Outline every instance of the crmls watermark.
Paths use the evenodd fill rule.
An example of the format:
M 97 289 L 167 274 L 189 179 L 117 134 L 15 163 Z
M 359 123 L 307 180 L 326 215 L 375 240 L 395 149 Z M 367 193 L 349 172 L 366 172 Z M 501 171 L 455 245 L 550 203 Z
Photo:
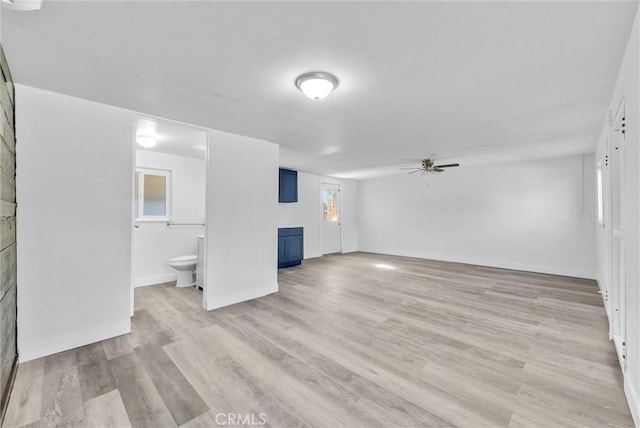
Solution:
M 241 425 L 248 426 L 262 426 L 266 424 L 266 415 L 263 413 L 256 414 L 254 413 L 238 414 L 234 413 L 219 413 L 215 415 L 215 420 L 218 425 L 227 426 Z

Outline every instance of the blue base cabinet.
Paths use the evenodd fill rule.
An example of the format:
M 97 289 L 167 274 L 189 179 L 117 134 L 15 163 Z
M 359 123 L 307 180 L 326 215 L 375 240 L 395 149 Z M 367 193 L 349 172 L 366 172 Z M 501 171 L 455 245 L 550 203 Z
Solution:
M 294 227 L 292 228 L 278 228 L 278 268 L 283 268 L 298 265 L 300 265 L 304 257 L 303 246 L 304 241 L 303 236 L 303 227 Z
M 279 197 L 278 201 L 281 203 L 291 203 L 298 202 L 297 171 L 285 169 L 280 168 L 279 171 Z

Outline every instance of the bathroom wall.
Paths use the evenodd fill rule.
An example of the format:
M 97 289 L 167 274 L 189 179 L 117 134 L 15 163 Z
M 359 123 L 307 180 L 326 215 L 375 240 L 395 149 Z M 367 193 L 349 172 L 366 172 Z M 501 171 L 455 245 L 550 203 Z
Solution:
M 176 271 L 168 265 L 168 260 L 174 257 L 195 254 L 197 250 L 196 237 L 204 233 L 203 226 L 168 226 L 164 220 L 160 222 L 136 222 L 137 228 L 134 228 L 134 252 L 133 263 L 134 287 L 163 283 L 176 280 Z M 205 193 L 206 183 L 205 160 L 143 150 L 136 150 L 136 167 L 172 170 L 172 198 L 171 221 L 181 223 L 204 223 L 205 213 Z

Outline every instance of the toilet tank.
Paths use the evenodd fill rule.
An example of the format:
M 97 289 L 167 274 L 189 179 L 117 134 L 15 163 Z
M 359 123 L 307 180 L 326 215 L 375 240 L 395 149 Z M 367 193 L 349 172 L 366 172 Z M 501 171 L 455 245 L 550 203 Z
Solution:
M 197 238 L 197 257 L 196 280 L 196 286 L 203 289 L 204 278 L 204 274 L 205 260 L 204 253 L 205 249 L 204 244 L 204 236 L 200 234 Z

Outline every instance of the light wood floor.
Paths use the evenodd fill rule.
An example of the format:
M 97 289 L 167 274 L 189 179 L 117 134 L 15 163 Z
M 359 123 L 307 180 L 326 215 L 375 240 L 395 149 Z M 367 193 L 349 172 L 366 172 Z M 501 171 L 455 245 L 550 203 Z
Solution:
M 452 426 L 489 427 L 632 426 L 613 345 L 607 339 L 607 321 L 594 281 L 407 258 L 355 253 L 306 260 L 301 267 L 279 270 L 280 293 L 208 313 L 199 308 L 200 293 L 193 289 L 178 289 L 168 284 L 135 289 L 136 310 L 131 334 L 21 364 L 4 426 L 110 426 L 205 427 L 227 422 L 266 423 L 271 426 L 350 427 Z

